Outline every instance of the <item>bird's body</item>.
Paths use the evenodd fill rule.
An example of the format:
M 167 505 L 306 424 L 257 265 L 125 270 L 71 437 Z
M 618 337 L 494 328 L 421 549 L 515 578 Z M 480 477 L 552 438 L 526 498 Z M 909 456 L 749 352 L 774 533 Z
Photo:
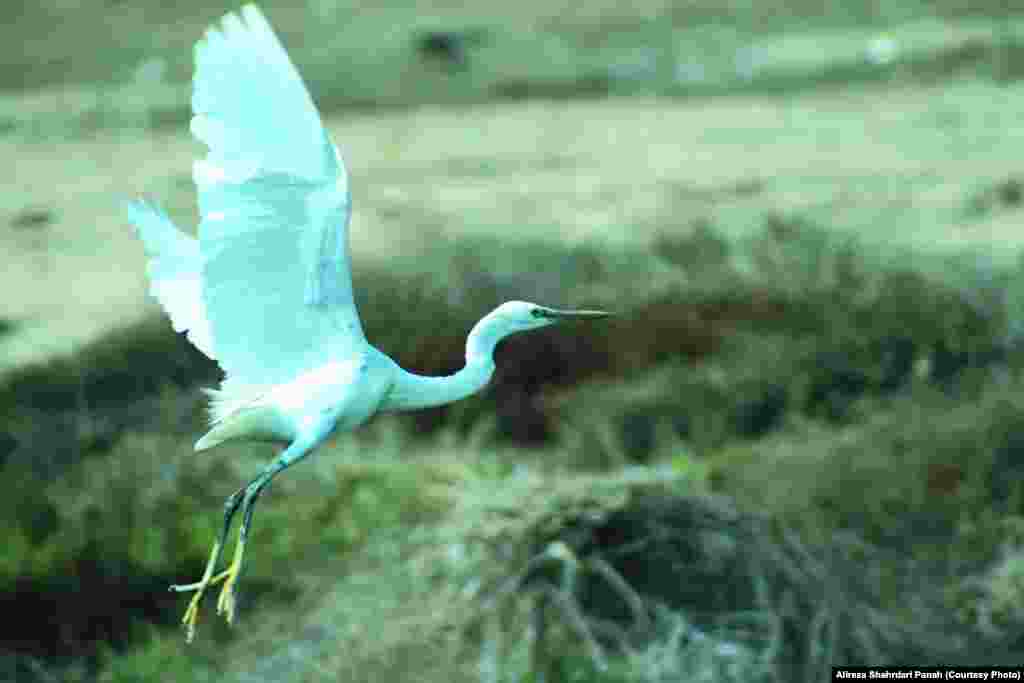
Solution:
M 303 435 L 323 434 L 325 438 L 333 429 L 350 430 L 360 425 L 376 412 L 389 389 L 394 373 L 386 356 L 376 350 L 348 359 L 333 361 L 305 373 L 286 383 L 278 385 L 242 404 L 230 408 L 195 445 L 197 451 L 205 450 L 230 440 L 291 442 Z
M 194 166 L 201 218 L 197 239 L 181 232 L 160 209 L 145 201 L 127 202 L 126 209 L 148 253 L 151 291 L 170 316 L 173 326 L 226 371 L 219 390 L 209 390 L 212 428 L 194 445 L 198 452 L 231 440 L 280 442 L 287 446 L 261 473 L 227 499 L 223 526 L 200 582 L 172 587 L 175 591 L 196 591 L 183 620 L 192 639 L 200 600 L 207 587 L 224 582 L 217 610 L 234 620 L 235 589 L 243 566 L 244 550 L 256 500 L 275 475 L 310 453 L 334 431 L 354 429 L 376 413 L 431 407 L 462 399 L 483 388 L 494 373 L 493 351 L 498 342 L 508 334 L 539 328 L 565 319 L 605 317 L 600 311 L 561 311 L 520 301 L 506 302 L 479 321 L 468 335 L 465 368 L 448 377 L 426 377 L 409 373 L 367 341 L 354 303 L 347 235 L 351 203 L 347 175 L 341 156 L 329 138 L 304 84 L 260 10 L 249 4 L 237 14 L 229 14 L 196 45 L 191 131 L 209 150 Z M 232 520 L 239 508 L 244 513 L 234 558 L 229 568 L 215 574 Z
M 488 343 L 481 333 L 478 338 L 471 332 L 467 347 L 467 361 L 463 369 L 451 376 L 439 377 L 422 376 L 407 372 L 385 354 L 369 344 L 351 358 L 332 361 L 304 373 L 287 382 L 270 387 L 263 393 L 239 400 L 215 390 L 206 390 L 211 397 L 212 429 L 194 445 L 198 452 L 230 440 L 273 441 L 290 442 L 302 435 L 324 432 L 324 425 L 330 425 L 323 437 L 335 430 L 347 431 L 356 428 L 376 413 L 414 410 L 447 404 L 471 395 L 487 384 L 494 372 L 493 353 L 494 343 Z M 478 324 L 477 329 L 485 330 L 491 326 Z

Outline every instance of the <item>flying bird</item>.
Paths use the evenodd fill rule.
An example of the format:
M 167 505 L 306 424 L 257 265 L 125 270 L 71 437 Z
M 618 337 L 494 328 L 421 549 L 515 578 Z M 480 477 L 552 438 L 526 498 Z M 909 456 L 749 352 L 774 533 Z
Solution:
M 354 303 L 348 242 L 351 196 L 345 165 L 327 133 L 307 88 L 260 9 L 248 4 L 209 29 L 195 47 L 191 131 L 209 150 L 192 167 L 201 216 L 197 239 L 179 230 L 158 206 L 143 200 L 126 201 L 126 210 L 147 252 L 151 294 L 161 303 L 176 330 L 219 365 L 226 375 L 217 390 L 208 390 L 212 427 L 194 446 L 200 452 L 231 440 L 270 441 L 286 446 L 256 477 L 227 497 L 222 526 L 199 582 L 171 585 L 171 591 L 194 593 L 182 619 L 189 642 L 194 638 L 201 600 L 209 587 L 223 583 L 216 610 L 232 624 L 236 614 L 236 596 L 256 500 L 275 476 L 312 452 L 336 430 L 352 430 L 377 412 L 413 410 L 455 402 L 484 388 L 495 370 L 493 352 L 498 342 L 512 333 L 541 328 L 564 320 L 603 318 L 606 311 L 560 310 L 521 301 L 506 302 L 477 322 L 467 337 L 465 367 L 449 377 L 420 376 L 406 371 L 367 341 Z M 225 570 L 218 570 L 234 516 L 242 511 L 234 557 Z

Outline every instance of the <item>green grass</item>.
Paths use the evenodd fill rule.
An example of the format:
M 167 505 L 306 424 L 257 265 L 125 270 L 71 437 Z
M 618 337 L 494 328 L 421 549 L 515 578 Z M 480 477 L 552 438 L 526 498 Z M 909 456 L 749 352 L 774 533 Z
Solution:
M 971 400 L 964 406 L 947 397 L 929 369 L 940 341 L 957 351 L 982 352 L 1006 343 L 1013 318 L 996 292 L 977 305 L 977 273 L 964 275 L 935 260 L 901 261 L 805 221 L 766 216 L 760 231 L 737 240 L 707 224 L 684 239 L 674 234 L 653 242 L 647 254 L 598 247 L 558 249 L 543 241 L 506 250 L 492 288 L 473 286 L 474 263 L 495 246 L 489 239 L 466 240 L 457 254 L 436 246 L 421 272 L 461 272 L 442 264 L 464 264 L 465 286 L 425 287 L 414 263 L 367 278 L 366 328 L 405 363 L 438 373 L 459 360 L 463 329 L 495 300 L 512 296 L 507 274 L 556 267 L 571 296 L 615 306 L 622 316 L 602 329 L 566 329 L 553 336 L 589 350 L 569 366 L 571 378 L 592 376 L 601 380 L 549 395 L 556 432 L 548 450 L 532 454 L 498 448 L 497 392 L 437 415 L 433 439 L 424 442 L 411 422 L 386 417 L 353 435 L 345 435 L 278 483 L 260 507 L 246 583 L 245 632 L 230 633 L 209 615 L 193 654 L 175 653 L 177 600 L 160 588 L 198 573 L 219 522 L 221 499 L 271 456 L 265 447 L 233 447 L 216 454 L 192 455 L 189 445 L 203 427 L 194 392 L 161 379 L 148 355 L 137 356 L 162 389 L 141 422 L 122 421 L 106 431 L 106 446 L 85 448 L 96 428 L 125 414 L 120 385 L 99 379 L 129 370 L 140 344 L 127 332 L 96 345 L 107 352 L 80 355 L 96 383 L 83 386 L 59 376 L 81 377 L 74 364 L 50 367 L 52 409 L 89 419 L 77 429 L 82 456 L 42 479 L 30 469 L 32 451 L 24 451 L 4 472 L 22 481 L 18 497 L 8 498 L 12 552 L 1 569 L 9 588 L 26 582 L 68 603 L 88 624 L 94 603 L 78 604 L 73 594 L 96 594 L 91 579 L 113 574 L 133 577 L 108 598 L 145 600 L 144 618 L 120 615 L 112 650 L 95 649 L 106 638 L 86 631 L 71 661 L 99 661 L 103 680 L 143 680 L 152 669 L 194 671 L 196 676 L 277 664 L 255 653 L 271 651 L 282 630 L 296 634 L 296 647 L 310 649 L 322 673 L 345 671 L 357 680 L 408 675 L 441 645 L 447 655 L 430 676 L 471 678 L 495 635 L 463 621 L 477 610 L 473 585 L 499 585 L 551 539 L 576 539 L 576 551 L 613 557 L 614 546 L 578 544 L 601 523 L 640 505 L 658 490 L 659 471 L 683 478 L 667 492 L 683 506 L 711 489 L 735 498 L 740 509 L 768 515 L 805 536 L 812 555 L 825 557 L 837 528 L 882 548 L 905 547 L 929 572 L 916 574 L 896 555 L 857 550 L 856 561 L 888 577 L 877 596 L 849 586 L 851 604 L 899 605 L 908 596 L 963 604 L 956 577 L 975 572 L 1001 623 L 1014 623 L 1007 599 L 1014 586 L 1011 569 L 987 577 L 983 558 L 995 558 L 1009 531 L 985 520 L 997 501 L 986 483 L 994 452 L 1017 415 L 1015 365 L 1002 389 L 986 367 L 965 370 L 952 386 Z M 825 666 L 828 659 L 910 661 L 900 642 L 925 642 L 950 626 L 931 613 L 910 615 L 916 631 L 887 611 L 886 627 L 842 649 L 835 640 L 810 660 L 785 640 L 773 666 Z M 627 658 L 614 660 L 622 680 L 651 680 L 657 667 L 716 667 L 722 662 L 674 634 L 670 615 L 663 633 Z M 866 378 L 837 418 L 814 403 L 823 351 L 841 355 L 848 371 Z M 752 441 L 739 417 L 748 401 L 774 385 L 788 400 L 778 419 Z M 878 344 L 898 333 L 912 340 L 914 371 L 896 393 L 884 389 L 887 360 Z M 547 666 L 583 671 L 590 658 L 565 620 L 552 616 L 552 651 L 566 653 Z M 823 584 L 807 593 L 792 628 L 813 630 L 816 611 L 839 590 Z M 536 596 L 527 592 L 509 606 L 508 636 L 516 640 Z M 543 334 L 504 347 L 498 363 L 543 349 Z M 776 575 L 741 574 L 722 581 L 767 581 L 777 592 L 794 579 L 781 564 Z M 779 635 L 767 626 L 746 636 L 753 663 Z M 776 597 L 731 606 L 775 624 Z M 514 647 L 496 660 L 509 671 L 529 671 L 530 651 Z M 7 413 L 26 430 L 39 415 L 11 395 Z M 952 468 L 959 474 L 952 492 L 935 495 L 928 478 Z M 988 279 L 1010 294 L 1019 286 L 1009 272 L 992 270 Z M 450 547 L 464 547 L 468 564 L 449 565 L 438 556 Z M 682 610 L 694 597 L 671 589 L 659 597 Z M 915 529 L 925 519 L 943 535 L 927 539 Z M 978 559 L 949 568 L 961 546 Z M 440 320 L 453 332 L 441 337 L 422 322 Z M 958 628 L 970 634 L 978 618 L 966 611 Z M 651 448 L 637 447 L 638 431 L 650 427 Z M 737 543 L 728 516 L 717 533 Z M 74 571 L 86 583 L 70 587 L 61 581 Z M 664 647 L 688 652 L 669 665 Z M 388 311 L 416 311 L 411 319 L 388 318 Z M 217 648 L 234 652 L 231 659 L 215 659 Z

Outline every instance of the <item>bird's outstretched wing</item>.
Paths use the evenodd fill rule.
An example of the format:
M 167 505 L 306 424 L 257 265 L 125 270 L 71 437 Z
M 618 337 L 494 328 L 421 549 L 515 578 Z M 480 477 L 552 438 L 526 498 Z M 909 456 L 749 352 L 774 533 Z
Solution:
M 131 222 L 136 226 L 140 238 L 149 257 L 148 272 L 151 293 L 161 304 L 170 318 L 174 329 L 179 332 L 186 332 L 189 340 L 207 356 L 214 358 L 212 338 L 201 295 L 201 261 L 199 245 L 196 239 L 178 230 L 165 213 L 155 205 L 143 200 L 125 201 L 125 209 Z
M 298 73 L 264 16 L 255 6 L 247 5 L 237 14 L 229 14 L 196 45 L 191 130 L 209 148 L 206 157 L 193 165 L 199 197 L 202 300 L 215 356 L 227 374 L 222 400 L 238 399 L 256 389 L 285 382 L 323 363 L 353 355 L 366 343 L 353 299 L 347 233 L 351 201 L 345 168 Z

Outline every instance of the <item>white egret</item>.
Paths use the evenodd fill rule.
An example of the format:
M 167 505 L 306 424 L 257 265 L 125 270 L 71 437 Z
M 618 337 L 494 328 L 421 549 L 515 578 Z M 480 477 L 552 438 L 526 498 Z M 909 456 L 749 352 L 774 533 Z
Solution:
M 144 201 L 129 201 L 125 207 L 148 253 L 151 292 L 168 313 L 175 329 L 220 365 L 226 375 L 218 390 L 210 390 L 212 427 L 194 446 L 198 452 L 230 440 L 263 440 L 287 444 L 277 458 L 226 500 L 222 527 L 200 581 L 171 587 L 174 592 L 195 592 L 183 618 L 189 641 L 194 637 L 200 601 L 207 587 L 223 582 L 217 610 L 231 623 L 235 619 L 236 592 L 256 500 L 275 475 L 309 454 L 336 429 L 354 429 L 376 412 L 408 410 L 451 403 L 477 392 L 490 380 L 495 368 L 492 354 L 498 341 L 512 333 L 539 328 L 567 319 L 600 318 L 609 314 L 600 311 L 558 310 L 520 301 L 505 303 L 479 321 L 468 334 L 465 368 L 448 377 L 425 377 L 407 372 L 366 341 L 353 299 L 347 236 L 351 202 L 346 170 L 295 67 L 257 6 L 247 5 L 209 29 L 195 48 L 191 131 L 209 150 L 193 167 L 201 217 L 197 239 L 179 231 L 162 210 Z M 241 508 L 242 516 L 234 557 L 227 570 L 217 571 L 234 515 Z

